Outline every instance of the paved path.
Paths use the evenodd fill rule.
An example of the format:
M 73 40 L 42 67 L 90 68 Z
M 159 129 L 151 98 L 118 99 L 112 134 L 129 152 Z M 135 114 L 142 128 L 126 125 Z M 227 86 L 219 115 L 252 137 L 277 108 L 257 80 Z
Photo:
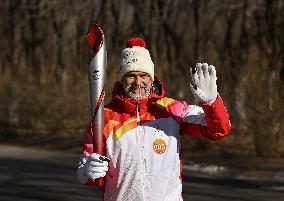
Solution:
M 49 151 L 40 151 L 36 149 L 30 149 L 11 146 L 0 145 L 0 201 L 96 201 L 100 200 L 100 190 L 96 188 L 89 188 L 81 185 L 77 179 L 76 170 L 78 156 L 59 152 Z M 263 188 L 266 184 L 253 183 L 239 180 L 221 179 L 215 179 L 193 174 L 188 176 L 184 176 L 183 184 L 184 198 L 185 201 L 279 201 L 284 199 L 284 192 L 270 190 Z

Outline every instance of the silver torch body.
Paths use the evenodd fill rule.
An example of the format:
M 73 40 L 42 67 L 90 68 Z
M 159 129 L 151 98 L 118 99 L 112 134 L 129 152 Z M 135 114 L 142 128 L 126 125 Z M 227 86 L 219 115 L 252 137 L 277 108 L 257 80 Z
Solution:
M 86 38 L 87 43 L 93 51 L 93 55 L 90 62 L 89 67 L 88 73 L 89 85 L 90 99 L 91 107 L 92 123 L 93 147 L 93 152 L 102 155 L 104 155 L 103 131 L 104 127 L 104 85 L 106 77 L 107 63 L 107 54 L 105 42 L 105 38 L 102 30 L 97 24 L 93 24 L 90 29 L 88 34 Z M 103 182 L 102 179 L 97 182 Z

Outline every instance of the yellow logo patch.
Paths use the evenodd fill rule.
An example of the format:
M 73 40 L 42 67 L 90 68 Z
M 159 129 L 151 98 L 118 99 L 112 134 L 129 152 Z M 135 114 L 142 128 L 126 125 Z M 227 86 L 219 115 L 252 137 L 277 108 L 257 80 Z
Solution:
M 153 151 L 158 154 L 162 154 L 166 151 L 167 147 L 166 142 L 162 139 L 156 139 L 153 143 L 152 148 L 153 146 Z

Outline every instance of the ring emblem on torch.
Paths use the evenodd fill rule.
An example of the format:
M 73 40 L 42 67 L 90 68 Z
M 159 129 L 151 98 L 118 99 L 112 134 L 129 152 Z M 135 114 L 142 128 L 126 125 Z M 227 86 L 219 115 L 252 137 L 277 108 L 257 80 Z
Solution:
M 92 78 L 95 80 L 98 80 L 100 76 L 99 71 L 100 70 L 94 70 L 92 74 Z
M 167 146 L 166 142 L 162 139 L 156 139 L 153 143 L 152 148 L 153 146 L 153 151 L 157 154 L 162 154 L 166 151 L 167 147 Z

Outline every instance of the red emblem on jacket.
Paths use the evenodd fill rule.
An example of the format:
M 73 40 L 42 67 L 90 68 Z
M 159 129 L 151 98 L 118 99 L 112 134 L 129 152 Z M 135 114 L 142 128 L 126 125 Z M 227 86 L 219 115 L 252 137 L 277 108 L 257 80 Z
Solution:
M 162 139 L 156 139 L 153 143 L 153 151 L 158 154 L 162 154 L 166 151 L 167 147 L 166 142 Z

